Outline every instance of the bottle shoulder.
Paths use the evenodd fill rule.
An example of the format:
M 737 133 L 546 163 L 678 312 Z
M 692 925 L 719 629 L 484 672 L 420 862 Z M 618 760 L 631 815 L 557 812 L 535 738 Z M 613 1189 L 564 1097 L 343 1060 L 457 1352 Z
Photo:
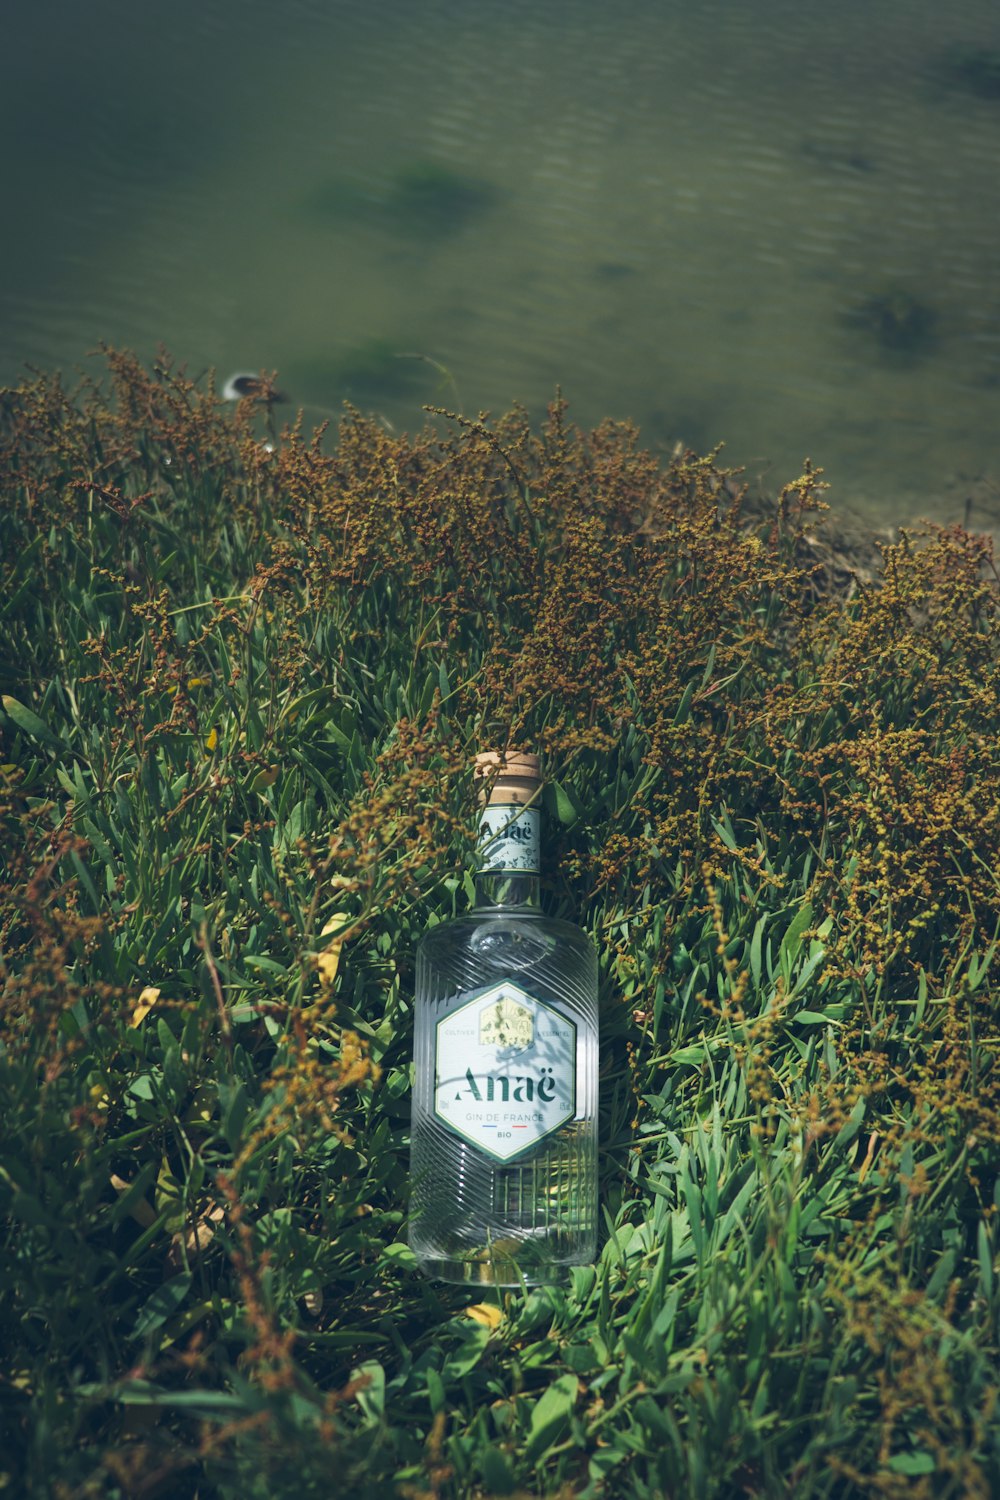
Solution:
M 577 1024 L 592 1030 L 597 1024 L 597 952 L 587 935 L 576 924 L 550 917 L 535 909 L 480 908 L 427 930 L 417 949 L 415 996 L 419 1015 L 444 1014 L 497 983 L 510 985 L 564 1013 Z
M 477 907 L 459 916 L 442 921 L 426 931 L 419 942 L 418 951 L 429 957 L 437 951 L 451 951 L 458 947 L 477 946 L 477 940 L 489 939 L 493 935 L 520 933 L 526 942 L 545 941 L 546 947 L 553 943 L 565 951 L 576 952 L 582 957 L 594 955 L 594 946 L 589 936 L 576 924 L 563 919 L 549 916 L 537 908 L 497 907 Z

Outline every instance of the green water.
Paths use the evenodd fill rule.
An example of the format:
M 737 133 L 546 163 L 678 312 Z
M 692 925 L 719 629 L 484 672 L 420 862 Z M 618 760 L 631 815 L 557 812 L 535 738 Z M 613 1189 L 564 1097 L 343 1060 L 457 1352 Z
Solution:
M 153 354 L 161 341 L 193 371 L 271 368 L 310 421 L 349 399 L 402 428 L 419 426 L 423 402 L 500 412 L 517 400 L 537 412 L 561 385 L 579 422 L 630 416 L 653 447 L 715 446 L 767 486 L 795 477 L 807 455 L 825 468 L 836 498 L 886 522 L 926 513 L 1000 526 L 1000 16 L 993 0 L 835 0 L 549 0 L 377 0 L 290 0 L 279 5 L 178 0 L 169 8 L 59 2 L 10 12 L 0 73 L 5 219 L 0 256 L 0 379 L 14 380 L 26 366 L 83 368 L 101 338 Z

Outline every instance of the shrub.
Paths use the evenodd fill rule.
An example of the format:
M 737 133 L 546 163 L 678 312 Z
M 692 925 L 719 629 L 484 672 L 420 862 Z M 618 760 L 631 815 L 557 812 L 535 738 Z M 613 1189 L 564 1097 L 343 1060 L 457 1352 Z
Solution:
M 131 355 L 108 350 L 109 379 L 71 392 L 44 376 L 2 393 L 2 939 L 0 1215 L 0 1470 L 9 1491 L 68 1496 L 830 1495 L 987 1496 L 999 1485 L 995 1402 L 998 1095 L 994 998 L 998 914 L 997 579 L 985 539 L 931 526 L 886 546 L 880 584 L 848 598 L 817 595 L 804 535 L 824 521 L 823 482 L 810 466 L 753 520 L 737 475 L 689 452 L 661 464 L 623 423 L 578 432 L 560 399 L 538 431 L 518 409 L 496 422 L 444 414 L 412 439 L 349 411 L 334 443 L 297 425 L 265 444 L 253 398 L 232 412 L 164 357 L 147 372 Z M 421 930 L 468 902 L 470 760 L 477 747 L 508 743 L 539 748 L 550 770 L 546 901 L 592 931 L 602 962 L 602 1257 L 565 1286 L 478 1303 L 415 1277 L 405 1233 L 412 953 Z

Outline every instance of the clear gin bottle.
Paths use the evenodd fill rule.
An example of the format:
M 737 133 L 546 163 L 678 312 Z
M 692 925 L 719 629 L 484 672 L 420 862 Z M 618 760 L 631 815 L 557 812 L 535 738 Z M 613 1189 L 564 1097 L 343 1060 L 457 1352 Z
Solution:
M 593 1260 L 596 1247 L 597 1171 L 597 967 L 594 949 L 579 927 L 544 916 L 539 901 L 540 772 L 537 756 L 510 752 L 478 755 L 476 773 L 480 789 L 480 860 L 475 907 L 467 915 L 429 930 L 418 947 L 411 1144 L 410 1243 L 424 1272 L 447 1281 L 508 1286 L 556 1281 L 567 1267 Z

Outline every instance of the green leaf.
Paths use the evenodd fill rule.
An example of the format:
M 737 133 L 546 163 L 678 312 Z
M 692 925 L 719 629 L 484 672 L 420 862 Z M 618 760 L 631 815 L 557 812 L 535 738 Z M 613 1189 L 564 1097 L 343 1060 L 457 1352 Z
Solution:
M 367 1382 L 357 1392 L 358 1405 L 370 1423 L 379 1422 L 385 1417 L 386 1380 L 384 1368 L 376 1361 L 366 1361 L 352 1371 L 351 1380 L 361 1380 Z
M 989 971 L 996 954 L 996 945 L 992 945 L 981 959 L 978 951 L 973 952 L 969 961 L 967 980 L 967 987 L 970 993 L 977 989 Z
M 726 1046 L 724 1039 L 717 1037 L 711 1037 L 676 1049 L 668 1054 L 671 1063 L 693 1065 L 700 1065 L 706 1062 L 710 1055 L 716 1054 Z
M 915 1450 L 908 1453 L 902 1453 L 894 1455 L 888 1460 L 888 1468 L 893 1472 L 910 1476 L 933 1473 L 936 1468 L 936 1461 L 930 1453 L 922 1450 Z
M 247 966 L 285 977 L 289 974 L 287 966 L 267 956 L 247 953 L 244 957 L 244 961 Z
M 713 828 L 727 849 L 733 852 L 737 851 L 737 843 L 727 815 L 724 823 L 717 820 L 713 817 L 711 820 Z
M 415 1269 L 417 1265 L 416 1256 L 408 1244 L 401 1242 L 395 1242 L 384 1246 L 382 1250 L 382 1258 L 395 1264 L 410 1269 Z
M 588 1463 L 588 1476 L 603 1487 L 597 1493 L 605 1493 L 604 1482 L 607 1476 L 627 1458 L 628 1454 L 627 1438 L 625 1434 L 617 1434 L 609 1443 L 607 1447 L 596 1450 L 590 1457 Z
M 697 1261 L 701 1265 L 705 1259 L 706 1239 L 703 1215 L 702 1195 L 700 1190 L 684 1170 L 680 1180 L 687 1210 L 688 1226 Z
M 238 1081 L 234 1083 L 221 1079 L 218 1088 L 221 1113 L 220 1128 L 231 1149 L 236 1150 L 241 1140 L 243 1127 L 250 1110 L 250 1100 L 243 1084 Z
M 489 1491 L 495 1495 L 506 1495 L 511 1493 L 516 1485 L 516 1476 L 507 1458 L 499 1449 L 488 1445 L 482 1449 L 479 1455 L 480 1468 L 483 1480 Z
M 928 1300 L 935 1301 L 949 1284 L 953 1275 L 958 1256 L 956 1250 L 951 1247 L 943 1251 L 933 1272 L 927 1284 L 926 1293 Z
M 779 964 L 784 968 L 790 969 L 799 950 L 804 933 L 811 926 L 813 914 L 812 904 L 806 901 L 795 915 L 782 940 L 779 951 Z
M 861 1096 L 855 1103 L 848 1118 L 841 1127 L 834 1141 L 834 1150 L 850 1144 L 859 1133 L 865 1112 L 866 1102 L 865 1098 Z
M 558 782 L 550 781 L 546 786 L 543 797 L 547 810 L 556 816 L 559 822 L 568 827 L 576 823 L 582 813 L 582 804 L 573 792 Z
M 462 1330 L 458 1348 L 448 1354 L 442 1366 L 441 1375 L 445 1381 L 457 1379 L 469 1373 L 478 1363 L 484 1352 L 489 1341 L 491 1330 L 483 1324 L 469 1320 Z
M 572 1374 L 565 1374 L 558 1379 L 543 1393 L 532 1409 L 528 1438 L 524 1451 L 527 1461 L 534 1461 L 565 1434 L 568 1427 L 578 1394 L 579 1384 L 577 1377 Z
M 132 1334 L 133 1338 L 141 1338 L 156 1330 L 179 1308 L 190 1289 L 192 1278 L 190 1273 L 185 1272 L 170 1279 L 157 1288 L 140 1310 Z
M 32 710 L 19 702 L 16 698 L 5 694 L 0 699 L 4 712 L 20 731 L 30 738 L 41 742 L 54 748 L 65 749 L 65 745 Z
M 428 1367 L 426 1374 L 426 1379 L 429 1403 L 432 1413 L 436 1414 L 445 1407 L 447 1398 L 444 1384 L 438 1372 L 432 1367 Z
M 156 1181 L 157 1161 L 149 1161 L 144 1164 L 131 1184 L 119 1197 L 112 1213 L 111 1222 L 116 1225 L 122 1223 L 139 1201 L 144 1198 L 149 1187 Z
M 673 720 L 674 726 L 682 726 L 690 717 L 690 711 L 694 688 L 694 684 L 692 680 L 687 686 L 681 698 Z
M 917 1002 L 913 1020 L 908 1030 L 911 1034 L 918 1031 L 924 1019 L 928 996 L 928 984 L 926 972 L 921 967 L 918 978 L 918 987 Z
M 332 722 L 324 725 L 324 739 L 336 745 L 339 751 L 351 756 L 356 740 L 353 740 Z
M 977 1246 L 977 1255 L 979 1267 L 979 1278 L 983 1294 L 988 1303 L 992 1300 L 994 1285 L 994 1261 L 991 1241 L 989 1231 L 985 1222 L 981 1220 L 978 1225 Z
M 246 1403 L 242 1397 L 226 1392 L 209 1390 L 175 1391 L 162 1388 L 140 1379 L 127 1381 L 113 1390 L 114 1398 L 124 1405 L 147 1406 L 161 1406 L 173 1408 L 203 1410 L 207 1413 L 246 1411 Z M 76 1394 L 106 1398 L 108 1392 L 104 1387 L 95 1384 L 76 1386 Z
M 68 795 L 75 800 L 77 795 L 75 784 L 66 772 L 61 766 L 56 766 L 55 771 L 57 779 Z
M 766 914 L 759 918 L 755 925 L 750 947 L 750 964 L 754 987 L 759 988 L 761 979 L 762 967 L 762 943 L 763 931 L 768 919 Z

